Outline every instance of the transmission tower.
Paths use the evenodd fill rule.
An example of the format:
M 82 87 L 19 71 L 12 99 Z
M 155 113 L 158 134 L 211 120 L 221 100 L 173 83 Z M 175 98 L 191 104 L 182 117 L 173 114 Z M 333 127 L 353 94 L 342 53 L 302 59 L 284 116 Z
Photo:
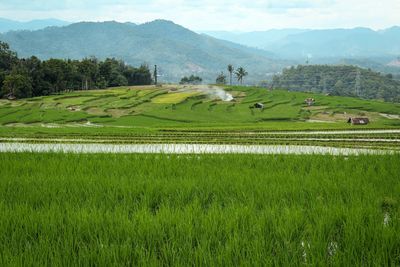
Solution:
M 358 97 L 360 97 L 361 93 L 361 73 L 359 69 L 357 69 L 356 77 L 355 82 L 355 95 Z
M 326 94 L 328 93 L 327 88 L 326 82 L 326 78 L 324 74 L 323 76 L 323 93 Z

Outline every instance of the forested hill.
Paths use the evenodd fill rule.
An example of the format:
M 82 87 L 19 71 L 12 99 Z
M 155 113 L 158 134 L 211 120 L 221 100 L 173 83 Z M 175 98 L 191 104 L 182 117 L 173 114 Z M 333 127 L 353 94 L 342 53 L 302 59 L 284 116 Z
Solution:
M 285 88 L 292 91 L 307 91 L 328 93 L 333 95 L 346 96 L 355 96 L 368 99 L 382 99 L 386 101 L 400 102 L 400 81 L 393 78 L 391 74 L 383 75 L 377 72 L 353 66 L 349 66 L 307 65 L 308 66 L 298 65 L 300 66 L 288 68 L 283 70 L 282 74 L 274 76 L 272 88 Z
M 0 40 L 6 42 L 17 52 L 20 57 L 29 57 L 34 55 L 41 59 L 60 58 L 79 59 L 92 56 L 102 59 L 109 57 L 120 59 L 132 65 L 139 65 L 146 62 L 150 67 L 157 64 L 159 68 L 160 80 L 171 82 L 177 82 L 184 76 L 194 74 L 202 77 L 204 81 L 213 81 L 221 71 L 225 71 L 228 64 L 232 64 L 236 67 L 244 67 L 250 74 L 246 78 L 247 82 L 267 79 L 266 74 L 279 71 L 284 67 L 290 65 L 286 61 L 274 59 L 271 53 L 198 34 L 170 21 L 158 20 L 144 24 L 136 25 L 130 23 L 106 22 L 85 22 L 72 24 L 64 27 L 52 27 L 36 31 L 26 31 L 10 32 L 0 35 Z

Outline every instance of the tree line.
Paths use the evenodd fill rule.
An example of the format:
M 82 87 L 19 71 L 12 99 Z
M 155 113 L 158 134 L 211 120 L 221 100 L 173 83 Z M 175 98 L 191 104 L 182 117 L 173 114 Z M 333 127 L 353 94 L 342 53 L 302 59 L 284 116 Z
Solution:
M 200 84 L 202 82 L 202 78 L 198 76 L 192 75 L 188 77 L 186 76 L 184 76 L 181 80 L 179 84 L 183 85 L 186 84 Z
M 358 97 L 368 99 L 381 99 L 387 101 L 400 102 L 400 81 L 396 80 L 391 74 L 384 75 L 380 73 L 354 66 L 344 65 L 339 66 L 317 65 L 310 65 L 306 66 L 300 65 L 296 67 L 291 67 L 283 70 L 282 74 L 274 76 L 271 86 L 273 88 L 284 88 L 293 91 L 306 91 L 329 94 L 333 95 Z
M 233 75 L 235 75 L 238 82 L 239 82 L 242 86 L 244 77 L 248 75 L 248 72 L 242 67 L 237 68 L 236 71 L 232 64 L 227 65 L 227 69 L 229 73 L 229 84 L 232 85 L 232 79 Z M 202 78 L 198 76 L 193 75 L 189 76 L 189 77 L 185 76 L 181 79 L 180 84 L 199 84 L 202 82 Z M 217 77 L 216 80 L 216 84 L 220 84 L 220 85 L 228 83 L 227 82 L 227 76 L 223 73 L 225 72 L 221 72 Z
M 148 85 L 152 83 L 152 77 L 148 66 L 142 65 L 138 68 L 130 66 L 119 60 L 112 58 L 108 58 L 103 61 L 93 57 L 80 60 L 69 60 L 57 59 L 41 60 L 33 56 L 29 58 L 19 58 L 15 52 L 11 51 L 8 44 L 0 41 L 0 97 L 18 98 L 22 98 L 46 95 L 62 92 L 77 90 L 102 89 L 108 87 L 134 85 Z
M 240 67 L 235 70 L 236 69 L 232 66 L 234 65 L 229 64 L 227 67 L 227 68 L 229 75 L 229 84 L 232 85 L 232 82 L 233 74 L 235 75 L 238 82 L 239 82 L 242 86 L 244 77 L 248 75 L 248 72 L 242 67 Z M 226 84 L 227 82 L 227 76 L 222 72 L 217 76 L 216 80 L 216 84 Z

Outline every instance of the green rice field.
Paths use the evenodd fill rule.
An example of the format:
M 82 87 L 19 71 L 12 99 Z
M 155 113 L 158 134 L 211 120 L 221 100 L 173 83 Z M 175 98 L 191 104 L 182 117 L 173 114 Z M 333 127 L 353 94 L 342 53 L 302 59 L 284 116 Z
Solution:
M 0 153 L 0 266 L 240 266 L 400 266 L 400 155 L 329 156 L 325 155 L 220 155 L 88 154 L 42 153 Z
M 341 147 L 360 147 L 385 149 L 399 147 L 400 132 L 380 133 L 372 133 L 368 130 L 400 130 L 400 104 L 300 92 L 290 92 L 282 90 L 268 90 L 264 88 L 232 86 L 234 87 L 165 85 L 161 87 L 147 86 L 110 88 L 105 90 L 80 91 L 13 101 L 0 100 L 0 142 L 6 142 L 8 138 L 25 138 L 24 142 L 73 142 L 80 140 L 91 143 L 144 144 L 152 143 L 223 144 L 311 145 Z M 352 131 L 367 130 L 357 135 L 347 133 L 330 135 L 317 133 L 312 135 L 308 133 L 294 137 L 287 133 L 295 131 L 336 131 L 334 130 Z M 352 125 L 347 123 L 348 117 L 367 117 L 371 122 L 367 125 Z M 315 99 L 315 104 L 308 107 L 304 100 L 310 97 Z M 263 109 L 253 108 L 256 102 L 264 105 Z
M 100 90 L 79 91 L 70 93 L 14 101 L 0 100 L 0 125 L 9 129 L 21 127 L 42 128 L 42 131 L 71 128 L 78 132 L 80 128 L 89 128 L 95 133 L 99 127 L 112 128 L 113 132 L 124 132 L 127 128 L 132 131 L 187 130 L 287 130 L 326 129 L 351 129 L 355 127 L 346 123 L 349 117 L 368 117 L 372 122 L 366 126 L 357 126 L 357 128 L 400 128 L 400 105 L 398 104 L 344 97 L 328 96 L 320 94 L 275 90 L 271 91 L 262 88 L 244 87 L 186 86 L 166 85 L 162 87 L 125 87 Z M 316 102 L 313 106 L 308 107 L 303 101 L 309 97 L 315 98 Z M 230 94 L 234 99 L 230 101 L 223 101 L 220 94 Z M 264 104 L 264 109 L 251 108 L 256 103 Z

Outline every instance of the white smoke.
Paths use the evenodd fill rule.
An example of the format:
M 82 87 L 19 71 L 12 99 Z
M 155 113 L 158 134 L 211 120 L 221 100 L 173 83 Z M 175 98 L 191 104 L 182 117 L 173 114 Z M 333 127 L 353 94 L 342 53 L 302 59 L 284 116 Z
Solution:
M 195 91 L 200 92 L 207 95 L 212 98 L 217 98 L 223 101 L 228 102 L 232 101 L 235 98 L 229 93 L 228 93 L 223 89 L 219 87 L 213 86 L 203 86 L 199 85 L 201 86 L 194 86 L 196 87 L 189 86 L 185 86 L 178 91 L 185 92 L 191 92 Z
M 233 100 L 234 99 L 232 95 L 229 93 L 228 93 L 223 89 L 219 87 L 213 86 L 209 86 L 207 87 L 197 87 L 196 90 L 206 94 L 210 96 L 212 98 L 218 98 L 223 101 L 228 102 Z
M 210 94 L 215 96 L 219 98 L 223 101 L 228 102 L 233 100 L 234 99 L 232 95 L 229 93 L 220 88 L 211 88 L 209 94 Z

